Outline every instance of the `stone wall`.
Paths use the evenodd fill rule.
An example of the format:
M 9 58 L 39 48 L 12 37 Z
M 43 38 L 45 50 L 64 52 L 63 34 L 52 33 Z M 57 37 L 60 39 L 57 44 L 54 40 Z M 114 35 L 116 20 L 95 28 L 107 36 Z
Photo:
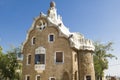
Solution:
M 79 80 L 86 80 L 86 76 L 91 76 L 91 80 L 95 80 L 95 74 L 94 70 L 93 57 L 92 52 L 87 50 L 80 50 L 78 54 L 79 56 L 78 55 L 79 59 L 79 68 L 78 66 L 79 70 Z
M 66 38 L 62 37 L 59 36 L 59 32 L 58 32 L 57 28 L 50 26 L 51 27 L 47 27 L 42 31 L 40 31 L 37 29 L 32 30 L 29 34 L 28 39 L 26 43 L 23 47 L 23 53 L 24 57 L 23 62 L 23 80 L 25 80 L 25 75 L 30 75 L 30 80 L 35 80 L 35 76 L 38 75 L 40 75 L 41 80 L 48 80 L 50 76 L 51 77 L 55 77 L 56 79 L 57 80 L 61 80 L 61 79 L 65 80 L 67 77 L 67 80 L 72 80 L 72 59 L 71 61 L 72 55 L 72 48 L 71 50 L 69 42 Z M 42 46 L 46 49 L 46 59 L 45 70 L 41 73 L 37 73 L 34 68 L 35 61 L 34 63 L 35 57 L 35 49 L 39 47 Z M 64 63 L 56 64 L 55 61 L 55 52 L 58 51 L 63 51 L 64 53 Z M 48 40 L 48 36 L 51 32 L 52 33 L 55 35 L 55 41 L 53 43 L 49 43 Z M 26 64 L 27 60 L 27 55 L 30 54 L 31 54 L 32 57 L 31 64 L 29 65 Z M 36 41 L 35 45 L 31 45 L 31 41 L 32 37 L 36 37 Z M 64 74 L 68 76 L 66 77 L 64 75 Z

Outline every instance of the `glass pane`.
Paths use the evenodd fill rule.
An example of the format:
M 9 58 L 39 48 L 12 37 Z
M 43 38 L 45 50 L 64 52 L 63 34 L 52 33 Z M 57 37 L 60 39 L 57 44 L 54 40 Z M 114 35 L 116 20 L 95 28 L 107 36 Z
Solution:
M 50 41 L 53 41 L 54 40 L 54 36 L 52 35 L 50 35 Z
M 33 44 L 35 44 L 36 40 L 36 38 L 33 38 Z
M 55 78 L 51 78 L 51 80 L 55 80 Z
M 35 57 L 35 64 L 45 64 L 45 54 L 36 54 Z
M 45 64 L 45 54 L 40 54 L 40 64 Z
M 27 76 L 27 80 L 30 80 L 30 76 Z
M 63 62 L 63 53 L 61 52 L 56 52 L 56 62 Z
M 40 76 L 37 76 L 37 80 L 40 80 Z
M 86 80 L 91 80 L 91 76 L 86 76 Z
M 40 64 L 40 54 L 36 54 L 35 57 L 35 64 Z

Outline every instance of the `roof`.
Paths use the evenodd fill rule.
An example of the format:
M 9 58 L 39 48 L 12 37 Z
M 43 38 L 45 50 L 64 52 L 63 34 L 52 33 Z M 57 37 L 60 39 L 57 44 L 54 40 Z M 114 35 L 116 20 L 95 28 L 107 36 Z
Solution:
M 59 15 L 57 15 L 57 12 L 55 6 L 50 6 L 50 7 L 47 14 L 41 13 L 40 16 L 36 17 L 32 25 L 27 34 L 27 36 L 25 42 L 23 43 L 23 47 L 24 45 L 27 41 L 28 40 L 28 36 L 31 30 L 35 29 L 34 28 L 35 23 L 38 19 L 43 18 L 47 20 L 48 24 L 47 26 L 55 26 L 59 31 L 60 36 L 63 36 L 69 39 L 71 47 L 73 47 L 78 50 L 87 50 L 94 51 L 95 48 L 92 41 L 88 39 L 85 39 L 83 35 L 77 32 L 70 32 L 68 28 L 64 25 L 62 21 L 62 17 Z

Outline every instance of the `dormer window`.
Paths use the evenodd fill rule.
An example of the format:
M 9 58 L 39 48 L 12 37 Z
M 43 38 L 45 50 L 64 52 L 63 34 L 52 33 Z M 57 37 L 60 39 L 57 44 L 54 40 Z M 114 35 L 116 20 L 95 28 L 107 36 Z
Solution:
M 32 39 L 32 44 L 33 46 L 36 42 L 36 38 L 34 36 Z
M 54 42 L 54 34 L 49 34 L 48 39 L 49 42 Z

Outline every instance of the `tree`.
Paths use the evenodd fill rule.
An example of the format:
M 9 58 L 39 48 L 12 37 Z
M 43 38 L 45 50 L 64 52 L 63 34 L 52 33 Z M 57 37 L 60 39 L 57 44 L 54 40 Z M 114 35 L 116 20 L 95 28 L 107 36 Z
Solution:
M 8 51 L 7 54 L 3 54 L 2 49 L 0 46 L 0 75 L 1 77 L 0 78 L 3 80 L 13 80 L 17 79 L 18 80 L 18 79 L 16 72 L 17 68 L 18 70 L 19 65 L 17 59 L 17 54 L 16 49 L 14 50 Z
M 102 78 L 104 75 L 104 70 L 108 69 L 108 61 L 109 63 L 108 59 L 111 58 L 109 59 L 116 58 L 116 57 L 109 52 L 113 51 L 112 47 L 113 43 L 111 42 L 106 43 L 108 44 L 103 44 L 99 42 L 96 42 L 94 43 L 95 47 L 95 51 L 93 56 L 94 58 L 94 62 L 95 72 L 96 80 L 102 80 Z

